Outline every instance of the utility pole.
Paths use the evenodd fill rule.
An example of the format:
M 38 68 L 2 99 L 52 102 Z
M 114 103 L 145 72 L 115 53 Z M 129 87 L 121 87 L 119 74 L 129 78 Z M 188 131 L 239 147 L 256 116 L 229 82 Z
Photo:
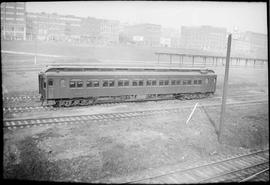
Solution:
M 226 106 L 227 90 L 228 83 L 229 67 L 230 58 L 231 46 L 232 34 L 229 34 L 228 38 L 227 47 L 227 54 L 226 59 L 225 74 L 224 78 L 223 93 L 222 101 L 221 112 L 220 122 L 218 136 L 218 141 L 221 142 L 221 136 L 224 122 L 225 110 Z

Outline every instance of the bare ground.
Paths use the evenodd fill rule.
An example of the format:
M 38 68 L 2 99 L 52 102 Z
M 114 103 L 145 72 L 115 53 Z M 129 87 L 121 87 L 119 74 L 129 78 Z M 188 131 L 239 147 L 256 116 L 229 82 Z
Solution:
M 268 113 L 268 104 L 245 107 L 236 107 L 227 109 L 227 117 L 222 138 L 222 144 L 218 144 L 216 132 L 216 124 L 218 124 L 218 110 L 212 108 L 202 109 L 198 109 L 195 113 L 190 123 L 186 126 L 185 121 L 189 114 L 190 110 L 183 110 L 180 114 L 160 115 L 138 119 L 120 120 L 116 120 L 108 122 L 91 122 L 84 124 L 77 125 L 40 127 L 38 128 L 22 129 L 13 131 L 5 130 L 4 139 L 4 178 L 20 179 L 66 181 L 93 182 L 134 173 L 151 168 L 155 168 L 165 165 L 187 162 L 191 160 L 199 160 L 206 159 L 214 155 L 225 154 L 229 155 L 234 153 L 257 148 L 264 148 L 269 146 Z

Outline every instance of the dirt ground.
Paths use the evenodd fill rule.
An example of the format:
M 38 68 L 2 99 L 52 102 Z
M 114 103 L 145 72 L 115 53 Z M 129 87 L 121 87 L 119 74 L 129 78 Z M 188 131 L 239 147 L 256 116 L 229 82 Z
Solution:
M 108 122 L 90 122 L 83 124 L 74 124 L 66 126 L 54 126 L 9 130 L 4 130 L 4 178 L 19 179 L 55 181 L 89 182 L 104 181 L 109 178 L 131 174 L 151 168 L 155 168 L 165 165 L 187 162 L 191 160 L 203 160 L 215 155 L 223 154 L 228 155 L 246 150 L 264 148 L 269 147 L 268 112 L 268 104 L 243 107 L 232 107 L 227 109 L 227 116 L 222 137 L 222 144 L 218 144 L 217 137 L 216 128 L 219 121 L 219 110 L 212 108 L 201 108 L 197 110 L 188 125 L 184 124 L 191 110 L 184 110 L 178 114 L 162 115 L 157 115 L 140 119 L 116 120 Z
M 56 125 L 10 130 L 4 129 L 3 166 L 3 178 L 8 179 L 20 179 L 50 181 L 81 182 L 110 182 L 111 178 L 124 176 L 167 165 L 184 164 L 194 160 L 199 161 L 219 155 L 229 155 L 249 150 L 269 147 L 269 126 L 268 102 L 263 104 L 233 107 L 227 106 L 221 145 L 217 139 L 217 129 L 219 122 L 220 108 L 198 108 L 187 126 L 185 122 L 192 109 L 183 109 L 180 113 L 163 114 L 146 117 L 125 119 L 109 121 L 89 122 L 84 124 Z M 231 68 L 229 76 L 229 94 L 236 95 L 240 92 L 263 92 L 268 93 L 268 69 L 238 68 Z M 37 94 L 38 88 L 38 72 L 10 72 L 2 71 L 2 87 L 4 95 L 12 96 Z M 224 68 L 213 68 L 218 76 L 216 96 L 222 95 Z M 164 103 L 160 103 L 160 108 L 164 107 Z M 99 109 L 103 113 L 108 109 Z M 61 111 L 56 114 L 61 116 Z M 139 105 L 134 108 L 140 109 Z

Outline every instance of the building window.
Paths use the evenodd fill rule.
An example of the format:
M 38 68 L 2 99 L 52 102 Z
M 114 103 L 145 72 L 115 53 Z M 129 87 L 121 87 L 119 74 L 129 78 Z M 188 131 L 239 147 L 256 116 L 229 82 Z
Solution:
M 164 83 L 164 85 L 169 85 L 169 80 L 165 80 Z
M 202 80 L 198 80 L 198 84 L 202 84 Z
M 194 80 L 193 83 L 195 86 L 197 84 L 197 80 Z
M 164 85 L 164 80 L 159 80 L 159 85 L 162 86 Z
M 146 82 L 146 86 L 150 86 L 151 84 L 151 80 L 147 80 Z
M 152 80 L 152 86 L 156 86 L 157 82 L 156 80 Z
M 171 85 L 176 85 L 176 80 L 171 80 Z
M 187 83 L 189 85 L 191 85 L 191 80 L 188 80 Z

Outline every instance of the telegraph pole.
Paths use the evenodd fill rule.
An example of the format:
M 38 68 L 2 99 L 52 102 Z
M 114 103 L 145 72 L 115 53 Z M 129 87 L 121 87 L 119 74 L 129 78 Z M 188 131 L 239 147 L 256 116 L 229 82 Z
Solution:
M 227 54 L 226 59 L 225 74 L 224 78 L 223 93 L 222 101 L 221 112 L 220 122 L 218 136 L 218 141 L 221 142 L 221 136 L 224 122 L 225 110 L 226 106 L 227 90 L 228 83 L 229 67 L 230 58 L 231 46 L 232 34 L 229 34 L 228 38 L 227 47 Z

